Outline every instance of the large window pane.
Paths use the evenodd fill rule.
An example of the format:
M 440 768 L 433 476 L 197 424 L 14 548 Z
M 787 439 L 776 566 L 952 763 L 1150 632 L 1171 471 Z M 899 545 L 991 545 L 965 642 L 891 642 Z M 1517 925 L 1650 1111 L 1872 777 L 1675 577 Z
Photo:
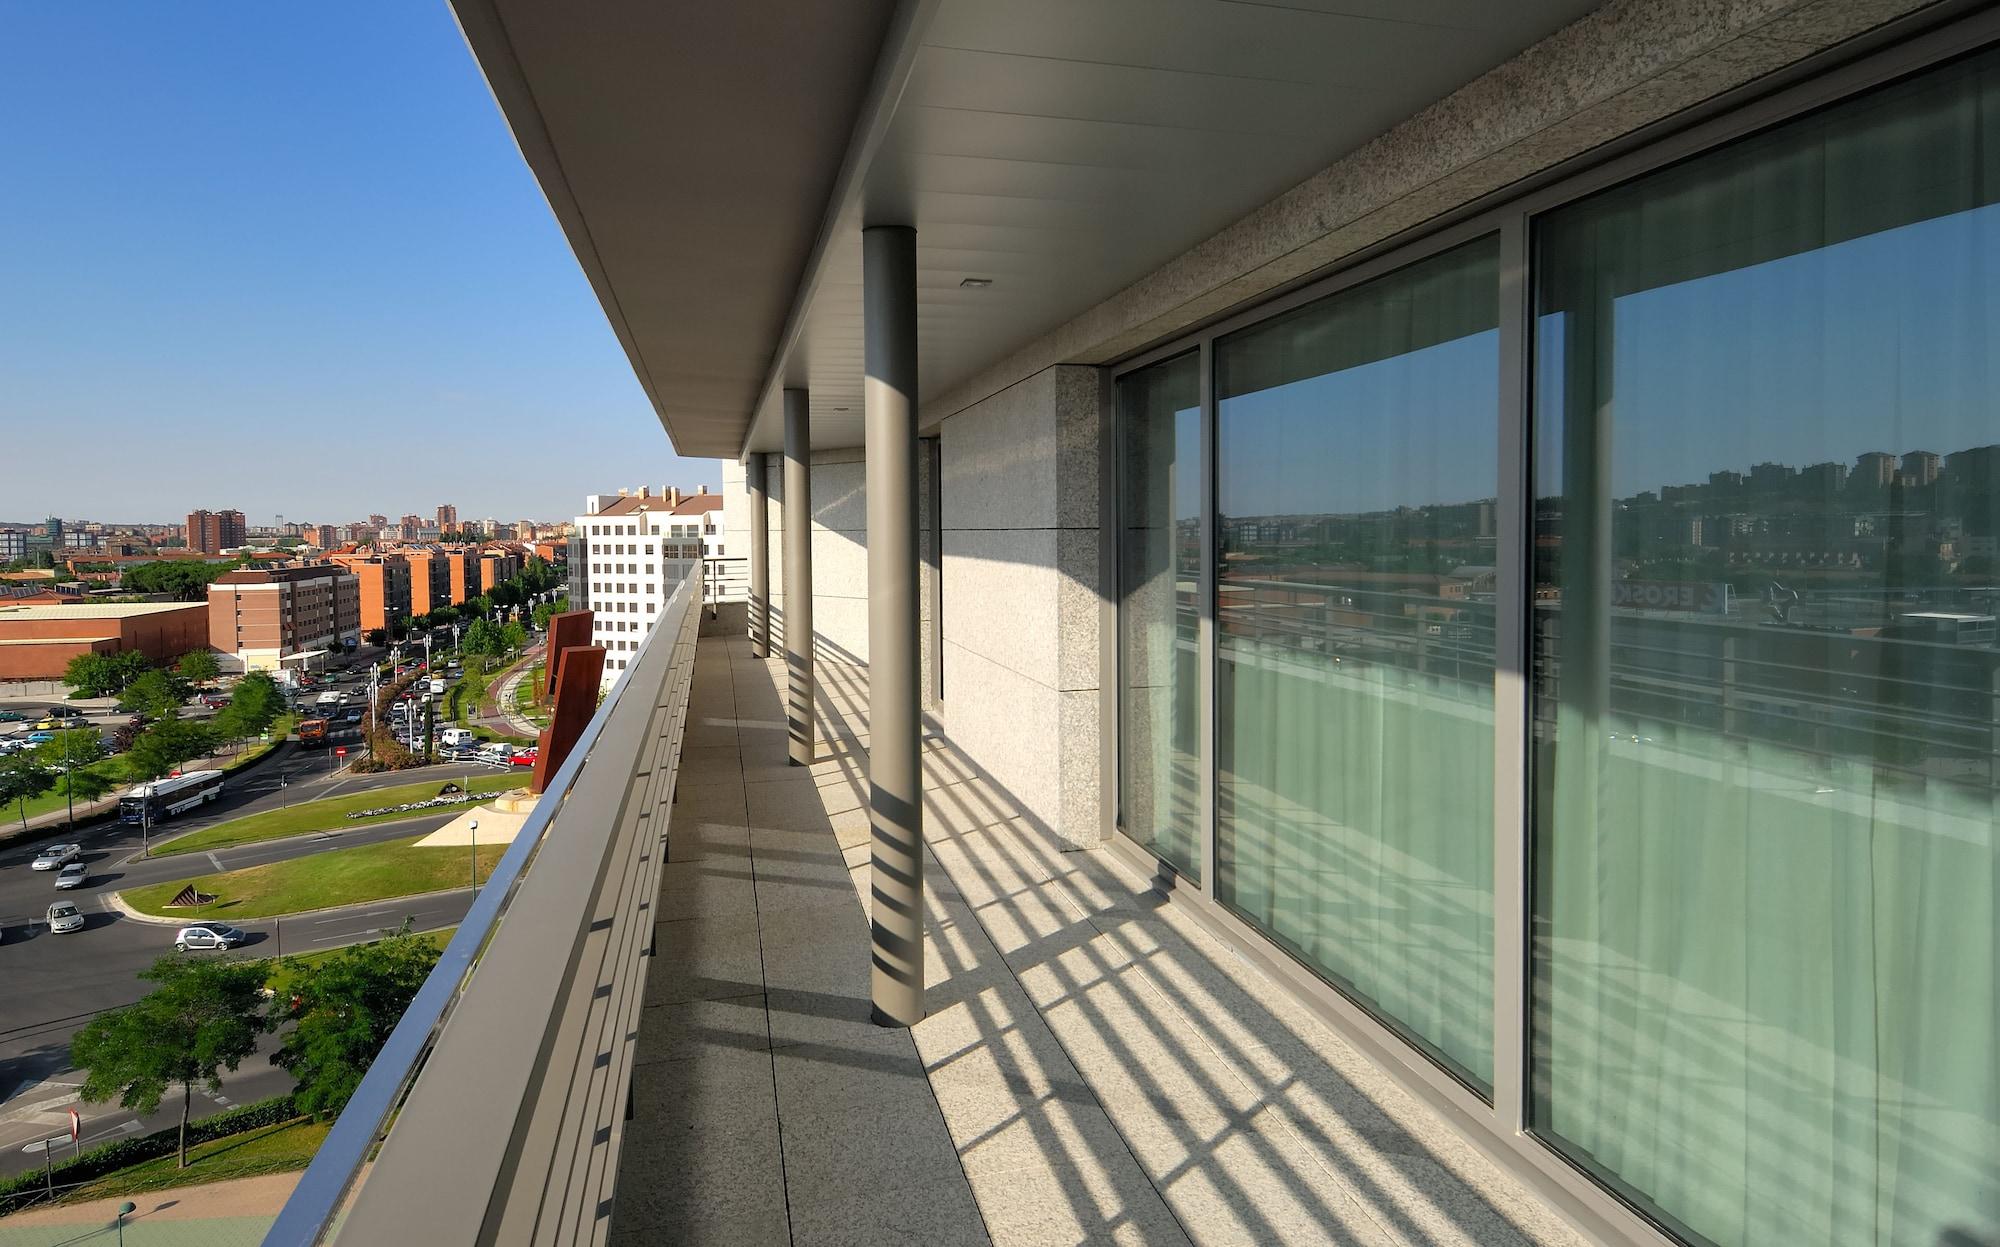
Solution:
M 1120 511 L 1120 820 L 1127 834 L 1191 877 L 1198 877 L 1200 820 L 1197 654 L 1197 585 L 1200 572 L 1200 382 L 1198 354 L 1191 353 L 1123 376 L 1118 383 L 1118 468 Z
M 1216 343 L 1219 522 L 1217 717 L 1217 896 L 1480 1086 L 1491 1085 L 1494 504 L 1497 474 L 1497 243 L 1485 240 L 1227 337 Z
M 1534 612 L 1534 1023 L 1531 1113 L 1538 1132 L 1693 1240 L 1724 1244 L 1935 1245 L 2000 1241 L 2000 1058 L 1996 1058 L 1995 808 L 2000 445 L 2000 88 L 1989 58 L 1895 87 L 1563 210 L 1537 230 L 1537 600 Z

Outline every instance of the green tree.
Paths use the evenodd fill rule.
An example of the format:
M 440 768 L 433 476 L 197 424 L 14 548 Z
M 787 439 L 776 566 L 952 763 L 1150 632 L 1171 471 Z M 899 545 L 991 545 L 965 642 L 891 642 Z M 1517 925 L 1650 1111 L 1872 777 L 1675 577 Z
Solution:
M 66 799 L 69 825 L 74 825 L 75 804 L 81 798 L 86 804 L 105 795 L 115 786 L 113 780 L 87 767 L 107 756 L 102 737 L 95 728 L 75 728 L 56 731 L 52 739 L 37 746 L 36 751 L 44 767 L 57 777 L 55 787 Z
M 460 615 L 456 609 L 449 607 L 441 607 L 431 612 L 428 618 L 430 625 L 434 628 L 442 629 L 451 627 L 458 622 Z
M 189 652 L 179 659 L 176 668 L 182 678 L 192 684 L 200 685 L 215 680 L 220 674 L 219 660 L 213 651 L 204 649 Z
M 0 807 L 10 803 L 16 804 L 22 827 L 26 831 L 25 804 L 51 790 L 56 778 L 33 752 L 0 758 Z
M 467 599 L 462 605 L 462 613 L 468 615 L 482 618 L 491 614 L 495 604 L 492 598 L 483 594 Z
M 502 641 L 506 652 L 510 654 L 519 653 L 527 645 L 527 636 L 526 629 L 517 619 L 504 625 L 501 630 Z
M 113 695 L 121 691 L 123 674 L 112 656 L 96 654 L 78 654 L 66 665 L 63 682 L 83 697 L 101 697 Z
M 531 616 L 535 629 L 540 632 L 546 632 L 549 626 L 549 622 L 555 613 L 559 613 L 554 603 L 542 602 L 534 607 Z
M 139 736 L 126 756 L 128 770 L 139 779 L 152 779 L 164 776 L 187 761 L 213 753 L 219 742 L 219 733 L 212 726 L 197 721 L 168 718 L 156 723 Z
M 150 669 L 129 683 L 120 699 L 119 708 L 158 720 L 174 717 L 191 694 L 189 683 L 177 673 L 159 669 Z
M 271 725 L 288 708 L 284 691 L 269 674 L 262 672 L 250 672 L 237 684 L 227 708 L 237 715 L 246 736 L 260 733 Z
M 279 1005 L 294 1024 L 272 1062 L 290 1073 L 297 1082 L 294 1102 L 301 1111 L 330 1117 L 343 1109 L 439 958 L 439 950 L 431 940 L 408 933 L 407 929 L 389 938 L 345 949 L 309 969 L 297 964 L 295 998 Z
M 168 1090 L 178 1084 L 182 1095 L 179 1166 L 187 1167 L 186 1133 L 194 1087 L 201 1084 L 212 1094 L 221 1091 L 221 1071 L 235 1070 L 244 1058 L 254 1053 L 258 1037 L 272 1028 L 261 994 L 270 968 L 263 961 L 236 961 L 166 956 L 139 977 L 160 985 L 137 1003 L 99 1016 L 75 1034 L 71 1042 L 70 1061 L 86 1075 L 80 1094 L 86 1102 L 99 1103 L 116 1098 L 123 1107 L 147 1115 L 157 1110 Z
M 484 618 L 475 618 L 467 629 L 461 643 L 461 649 L 468 654 L 478 656 L 496 656 L 504 649 L 504 641 L 498 628 Z
M 179 559 L 137 564 L 125 570 L 121 587 L 128 592 L 165 594 L 182 601 L 197 601 L 206 599 L 208 585 L 219 575 L 231 569 L 227 564 L 210 564 L 198 559 Z

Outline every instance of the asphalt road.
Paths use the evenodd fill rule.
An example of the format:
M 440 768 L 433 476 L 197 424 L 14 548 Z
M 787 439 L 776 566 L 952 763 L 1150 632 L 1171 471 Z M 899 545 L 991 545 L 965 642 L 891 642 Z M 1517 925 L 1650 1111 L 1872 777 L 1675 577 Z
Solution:
M 40 1155 L 23 1155 L 22 1145 L 65 1131 L 78 1077 L 67 1066 L 70 1035 L 99 1012 L 138 1000 L 147 986 L 136 974 L 172 948 L 174 927 L 129 919 L 111 910 L 105 894 L 126 887 L 307 855 L 425 832 L 449 820 L 447 814 L 195 854 L 140 859 L 140 829 L 112 822 L 76 834 L 92 872 L 85 887 L 60 893 L 53 888 L 54 872 L 32 872 L 28 864 L 43 845 L 66 839 L 54 833 L 0 849 L 0 1084 L 0 1176 L 40 1166 Z M 278 755 L 229 783 L 216 803 L 155 830 L 170 835 L 286 804 L 392 786 L 493 774 L 490 768 L 455 765 L 369 776 L 327 775 L 329 750 L 303 750 L 287 743 Z M 257 957 L 321 950 L 364 940 L 409 921 L 418 930 L 454 925 L 470 904 L 469 890 L 407 900 L 377 902 L 287 919 L 236 922 L 251 938 L 235 955 Z M 289 1090 L 290 1080 L 260 1056 L 226 1079 L 221 1098 L 197 1095 L 197 1116 Z M 82 1106 L 85 1143 L 176 1122 L 177 1108 L 138 1124 L 134 1115 L 110 1105 Z M 44 921 L 47 905 L 59 896 L 73 899 L 87 916 L 84 930 L 59 936 L 48 932 Z

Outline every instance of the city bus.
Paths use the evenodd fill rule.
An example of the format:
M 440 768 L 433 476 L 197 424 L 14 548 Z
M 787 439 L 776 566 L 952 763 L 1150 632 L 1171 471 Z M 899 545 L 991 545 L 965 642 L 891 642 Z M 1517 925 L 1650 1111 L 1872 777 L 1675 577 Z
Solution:
M 222 791 L 224 776 L 220 770 L 200 770 L 135 786 L 120 798 L 119 817 L 125 823 L 155 823 L 215 799 Z

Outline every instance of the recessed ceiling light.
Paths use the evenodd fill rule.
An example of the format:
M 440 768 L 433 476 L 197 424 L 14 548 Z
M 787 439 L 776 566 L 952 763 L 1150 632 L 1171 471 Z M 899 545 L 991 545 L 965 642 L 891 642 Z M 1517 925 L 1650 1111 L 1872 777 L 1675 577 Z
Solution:
M 835 413 L 844 413 L 850 411 L 849 407 L 841 406 L 832 408 Z
M 966 277 L 961 280 L 961 288 L 974 289 L 982 289 L 990 287 L 993 283 L 991 278 L 977 277 Z

